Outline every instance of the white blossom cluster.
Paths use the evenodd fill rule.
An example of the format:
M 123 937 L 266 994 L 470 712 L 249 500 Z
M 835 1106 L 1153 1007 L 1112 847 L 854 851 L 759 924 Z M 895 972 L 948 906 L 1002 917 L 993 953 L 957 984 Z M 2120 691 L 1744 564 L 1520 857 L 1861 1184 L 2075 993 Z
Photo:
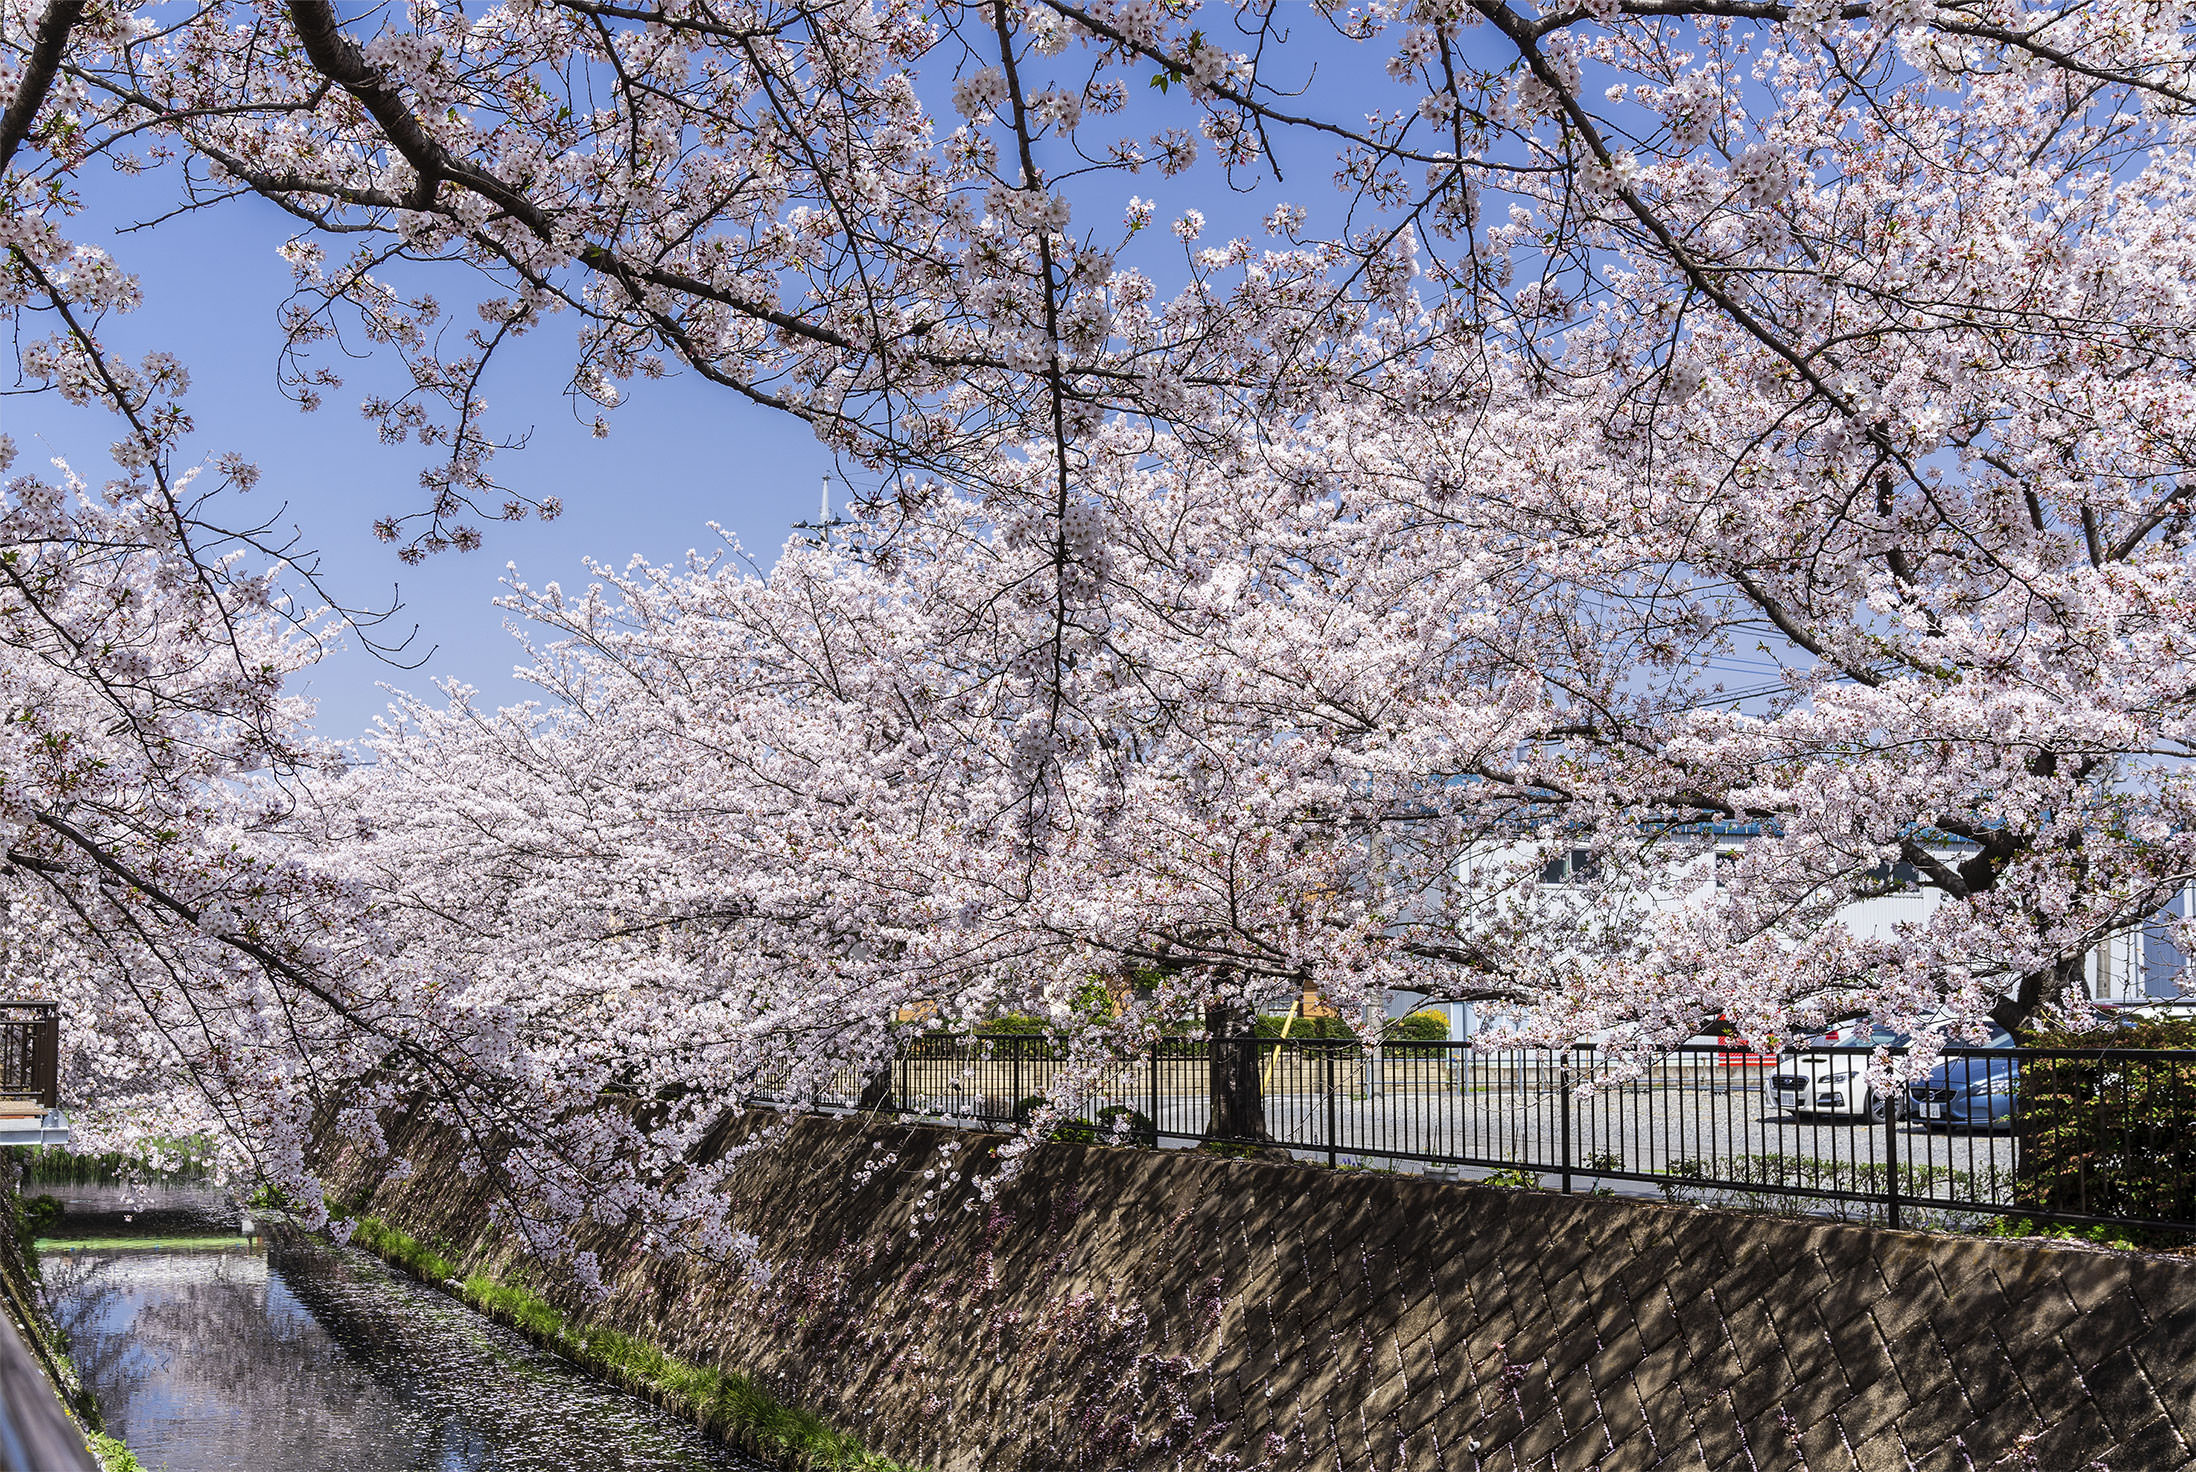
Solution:
M 746 1099 L 844 1092 L 919 1026 L 1027 1010 L 1071 1039 L 1055 1102 L 1158 1025 L 1315 986 L 1349 1009 L 1396 988 L 1503 999 L 1545 1037 L 1668 1041 L 1719 1011 L 1760 1035 L 1851 1009 L 1894 1020 L 2061 1004 L 2086 950 L 2194 876 L 2191 492 L 2196 479 L 2196 109 L 2180 12 L 2113 0 L 2028 21 L 1987 8 L 1591 4 L 1564 12 L 1410 3 L 1317 11 L 1090 0 L 997 8 L 871 3 L 420 5 L 347 17 L 322 0 L 259 9 L 224 0 L 141 19 L 110 7 L 0 7 L 9 119 L 0 123 L 0 297 L 26 386 L 112 415 L 112 485 L 10 466 L 0 525 L 0 783 L 11 981 L 68 1009 L 70 1099 L 91 1142 L 202 1133 L 309 1204 L 316 1137 L 378 1151 L 400 1100 L 468 1130 L 526 1240 L 588 1277 L 587 1222 L 642 1223 L 660 1250 L 752 1255 L 722 1224 L 712 1130 Z M 361 401 L 374 434 L 424 459 L 418 498 L 374 510 L 400 557 L 482 546 L 485 522 L 550 514 L 487 397 L 501 355 L 554 317 L 596 429 L 676 371 L 807 423 L 861 482 L 851 536 L 788 549 L 767 578 L 724 564 L 601 572 L 586 593 L 514 586 L 542 703 L 489 713 L 463 695 L 403 705 L 362 769 L 334 778 L 283 685 L 324 634 L 310 573 L 263 535 L 218 532 L 190 477 L 240 495 L 248 461 L 197 457 L 180 358 L 116 352 L 104 324 L 141 304 L 129 256 L 70 240 L 70 212 L 96 187 L 145 219 L 250 193 L 294 218 L 281 380 L 302 407 Z M 1904 864 L 1933 906 L 1892 935 L 1852 934 L 1839 908 Z M 1550 852 L 1597 855 L 1578 887 L 1537 882 Z

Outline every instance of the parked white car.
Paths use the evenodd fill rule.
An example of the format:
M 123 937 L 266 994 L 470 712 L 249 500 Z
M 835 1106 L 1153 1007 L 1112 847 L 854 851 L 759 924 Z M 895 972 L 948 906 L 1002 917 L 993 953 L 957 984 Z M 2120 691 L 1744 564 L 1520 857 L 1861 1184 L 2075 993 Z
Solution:
M 1855 1023 L 1814 1035 L 1778 1059 L 1764 1091 L 1772 1111 L 1803 1115 L 1883 1119 L 1886 1105 L 1868 1082 L 1871 1059 L 1869 1048 L 1906 1046 L 1910 1036 L 1884 1027 Z M 1890 1105 L 1902 1118 L 1908 1110 L 1901 1090 Z M 1850 1052 L 1809 1051 L 1810 1047 L 1862 1050 Z

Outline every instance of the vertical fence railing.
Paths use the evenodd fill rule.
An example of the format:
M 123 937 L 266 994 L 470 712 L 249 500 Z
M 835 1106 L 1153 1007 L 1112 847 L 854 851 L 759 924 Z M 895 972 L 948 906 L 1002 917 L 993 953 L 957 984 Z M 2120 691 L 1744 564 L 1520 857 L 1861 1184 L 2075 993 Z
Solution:
M 1169 1038 L 1116 1058 L 1073 1058 L 1044 1036 L 915 1039 L 895 1059 L 884 1109 L 949 1124 L 1000 1129 L 1026 1122 L 1037 1106 L 1056 1105 L 1070 1137 L 1177 1146 L 1206 1143 L 1279 1149 L 1309 1161 L 1521 1174 L 1564 1191 L 1633 1191 L 1713 1204 L 1824 1211 L 1895 1225 L 1955 1225 L 1992 1216 L 2196 1228 L 2196 1053 L 2121 1049 L 1947 1048 L 1927 1077 L 1900 1085 L 1868 1048 L 1820 1047 L 1770 1058 L 1733 1047 L 1685 1047 L 1645 1056 L 1579 1049 L 1486 1048 L 1454 1042 Z M 52 1012 L 0 1007 L 0 1096 L 51 1095 Z M 864 1093 L 852 1073 L 833 1088 L 796 1103 L 851 1107 Z M 1215 1122 L 1247 1119 L 1262 1127 L 1216 1135 Z M 1055 1084 L 1066 1067 L 1083 1081 L 1064 1099 Z M 1222 1078 L 1256 1097 L 1215 1100 Z M 1214 1046 L 1237 1051 L 1228 1068 L 1214 1068 Z
M 49 1001 L 0 1001 L 0 1102 L 54 1109 L 59 1103 L 58 1074 L 59 1004 Z

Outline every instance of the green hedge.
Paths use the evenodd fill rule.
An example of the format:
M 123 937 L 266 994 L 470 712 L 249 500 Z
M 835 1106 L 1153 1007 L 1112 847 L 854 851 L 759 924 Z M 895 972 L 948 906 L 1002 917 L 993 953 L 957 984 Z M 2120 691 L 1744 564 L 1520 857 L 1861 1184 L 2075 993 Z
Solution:
M 1058 1029 L 1037 1017 L 1027 1014 L 1011 1013 L 991 1018 L 977 1025 L 975 1035 L 985 1037 L 1041 1037 L 1050 1035 Z
M 2013 1189 L 2016 1203 L 2038 1211 L 2196 1222 L 2196 1064 L 2096 1056 L 2025 1060 L 2020 1066 L 2016 1098 L 2020 1161 Z M 2196 1022 L 2172 1020 L 2073 1034 L 2042 1034 L 2031 1041 L 2038 1048 L 2196 1051 Z
M 1430 1010 L 1420 1010 L 1397 1019 L 1387 1026 L 1386 1036 L 1391 1041 L 1448 1041 L 1450 1034 L 1449 1020 L 1445 1014 Z
M 1383 1053 L 1390 1058 L 1441 1058 L 1449 1051 L 1445 1047 L 1411 1045 L 1416 1044 L 1446 1044 L 1450 1039 L 1449 1020 L 1445 1014 L 1428 1010 L 1421 1010 L 1394 1020 L 1386 1028 Z
M 1284 1014 L 1259 1015 L 1254 1024 L 1254 1035 L 1260 1039 L 1279 1040 L 1287 1024 L 1287 1041 L 1355 1041 L 1356 1035 L 1343 1018 L 1332 1015 L 1297 1017 L 1292 1021 Z

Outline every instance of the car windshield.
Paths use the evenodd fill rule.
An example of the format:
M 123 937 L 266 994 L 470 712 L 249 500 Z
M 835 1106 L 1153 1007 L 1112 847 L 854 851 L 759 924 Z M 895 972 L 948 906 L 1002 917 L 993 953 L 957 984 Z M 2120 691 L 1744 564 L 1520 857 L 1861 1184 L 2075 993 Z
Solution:
M 2016 1041 L 2009 1033 L 1993 1025 L 1980 1038 L 1952 1033 L 1947 1031 L 1935 1034 L 1947 1050 L 1961 1050 L 1978 1048 L 2001 1049 L 2013 1047 Z
M 1828 1047 L 1857 1047 L 1902 1046 L 1910 1041 L 1909 1036 L 1879 1025 L 1872 1027 L 1852 1023 L 1848 1023 L 1811 1036 L 1807 1040 L 1810 1045 Z
M 2018 1071 L 2018 1061 L 2012 1057 L 1956 1056 L 1942 1059 L 1931 1071 L 1928 1077 L 1934 1081 L 1955 1083 L 1965 1080 L 1980 1080 L 2012 1075 Z
M 1845 1023 L 1829 1030 L 1811 1035 L 1805 1041 L 1806 1045 L 1820 1047 L 1908 1047 L 1913 1043 L 1913 1035 L 1893 1030 L 1880 1024 L 1870 1027 L 1855 1023 Z M 2014 1038 L 2002 1029 L 1992 1026 L 1982 1042 L 1942 1033 L 1932 1027 L 1931 1033 L 1942 1037 L 1944 1044 L 1951 1048 L 1979 1047 L 1999 1049 L 2014 1047 Z

